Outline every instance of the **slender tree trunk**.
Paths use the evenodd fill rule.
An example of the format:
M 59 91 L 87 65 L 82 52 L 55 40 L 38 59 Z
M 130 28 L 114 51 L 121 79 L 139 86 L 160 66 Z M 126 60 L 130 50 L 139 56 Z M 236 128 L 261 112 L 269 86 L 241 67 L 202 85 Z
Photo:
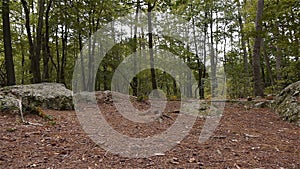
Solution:
M 138 95 L 138 80 L 136 76 L 137 70 L 137 56 L 138 58 L 137 51 L 138 46 L 137 33 L 137 27 L 139 15 L 137 14 L 139 14 L 140 2 L 141 1 L 137 0 L 137 4 L 135 17 L 134 34 L 134 38 L 133 36 L 134 42 L 133 50 L 134 54 L 134 58 L 135 56 L 134 60 L 133 71 L 134 75 L 135 75 L 133 79 L 132 84 L 133 95 L 136 96 Z
M 282 52 L 280 47 L 278 45 L 276 48 L 276 73 L 277 81 L 280 81 L 282 78 L 281 72 L 282 60 Z
M 83 85 L 82 88 L 83 92 L 84 91 L 87 89 L 86 85 L 86 81 L 84 80 L 86 80 L 84 68 L 84 60 L 82 51 L 83 47 L 82 39 L 81 30 L 79 30 L 78 33 L 78 40 L 80 52 L 80 59 L 81 71 L 82 83 L 79 83 Z M 80 20 L 78 15 L 77 18 L 77 22 L 80 23 Z
M 43 76 L 43 81 L 48 82 L 50 77 L 49 70 L 49 59 L 51 58 L 50 54 L 51 55 L 49 44 L 49 13 L 51 9 L 51 7 L 53 0 L 49 0 L 46 11 L 45 16 L 45 30 L 44 51 L 43 63 L 44 67 Z
M 20 34 L 21 50 L 22 60 L 21 58 L 22 70 L 21 84 L 23 85 L 25 81 L 25 52 L 23 40 L 24 26 L 22 23 L 21 27 L 21 31 L 22 33 Z M 21 8 L 21 14 L 23 17 L 23 11 Z M 20 7 L 22 8 L 22 3 Z
M 25 14 L 25 26 L 27 34 L 28 41 L 29 45 L 29 52 L 30 54 L 29 59 L 31 60 L 30 73 L 33 73 L 34 69 L 34 64 L 32 64 L 32 63 L 35 58 L 35 49 L 34 44 L 32 38 L 30 23 L 30 13 L 27 2 L 25 1 L 27 0 L 21 0 L 22 4 Z
M 211 36 L 210 34 L 211 38 L 210 36 L 211 41 L 210 48 L 211 48 L 210 51 L 211 52 L 210 55 L 211 71 L 211 87 L 212 97 L 215 97 L 216 95 L 217 84 L 216 73 L 216 64 L 218 64 L 214 61 L 216 61 L 217 54 L 215 54 L 214 45 L 213 28 L 213 12 L 211 8 L 210 13 L 210 30 Z
M 103 69 L 104 77 L 103 75 L 104 85 L 104 91 L 109 90 L 109 88 L 108 85 L 109 87 L 108 83 L 107 72 L 108 72 L 107 70 L 107 66 L 105 65 L 104 64 Z
M 2 8 L 3 34 L 4 45 L 5 55 L 5 63 L 7 79 L 7 85 L 15 85 L 16 83 L 14 65 L 12 51 L 11 39 L 10 24 L 10 20 L 9 11 L 10 13 L 9 4 L 9 0 L 2 0 Z
M 196 40 L 196 35 L 195 22 L 194 18 L 192 18 L 193 26 L 193 36 L 195 48 L 196 56 L 197 63 L 198 73 L 198 82 L 199 96 L 201 100 L 202 98 L 201 99 L 202 95 L 202 89 L 200 89 L 204 86 L 201 86 L 202 82 L 202 67 L 199 55 L 198 47 L 197 38 Z
M 94 60 L 92 53 L 92 45 L 93 37 L 92 39 L 93 27 L 93 18 L 90 17 L 94 17 L 92 15 L 92 9 L 89 12 L 88 24 L 89 26 L 89 31 L 88 48 L 88 76 L 87 89 L 88 91 L 92 91 L 92 67 Z M 89 7 L 91 8 L 93 7 Z
M 278 43 L 279 43 L 279 42 L 281 38 L 280 38 L 279 21 L 277 20 L 275 20 L 276 35 L 277 41 L 275 48 L 276 48 L 276 73 L 277 81 L 280 81 L 282 78 L 281 70 L 282 64 L 283 55 L 282 54 L 282 50 Z M 280 10 L 280 7 L 279 0 L 277 0 L 276 3 L 278 11 Z M 283 30 L 284 28 L 281 30 L 283 31 L 282 35 L 285 36 L 285 31 Z
M 237 1 L 238 5 L 238 16 L 240 31 L 241 38 L 241 42 L 243 53 L 244 70 L 247 76 L 249 75 L 249 70 L 248 59 L 248 55 L 246 47 L 246 42 L 244 32 L 244 25 L 242 20 L 241 11 L 240 13 L 241 7 L 240 2 L 239 0 Z
M 219 42 L 218 44 L 219 39 L 218 41 L 219 35 L 219 24 L 218 11 L 216 11 L 215 14 L 216 14 L 216 18 L 214 19 L 215 21 L 216 26 L 215 29 L 216 29 L 215 36 L 215 66 L 217 66 L 218 62 L 218 46 Z M 216 70 L 216 67 L 215 68 Z
M 96 81 L 95 83 L 96 79 L 95 80 L 98 68 L 96 66 L 95 68 L 95 63 L 93 63 L 92 66 L 92 77 L 93 77 L 91 82 L 93 82 L 91 83 L 95 85 L 93 85 L 91 90 L 94 91 L 95 89 Z M 98 38 L 94 36 L 93 39 L 92 51 L 92 55 L 94 60 L 95 56 L 96 45 Z M 96 31 L 97 31 L 99 27 L 100 23 L 100 19 L 99 17 L 96 21 L 96 26 L 93 19 L 93 28 L 94 26 Z
M 154 3 L 153 7 L 149 1 L 148 6 L 148 24 L 149 40 L 149 44 L 150 60 L 151 76 L 152 88 L 153 90 L 157 89 L 157 85 L 155 71 L 154 64 L 153 41 L 152 24 L 152 11 L 154 8 L 155 7 L 155 3 Z
M 241 37 L 241 42 L 243 54 L 244 70 L 246 80 L 244 86 L 244 94 L 249 94 L 247 89 L 249 88 L 250 80 L 249 71 L 248 54 L 246 46 L 246 41 L 244 31 L 244 26 L 241 13 L 241 5 L 239 0 L 237 1 L 238 11 L 238 19 L 240 31 L 239 30 Z
M 62 56 L 61 60 L 60 77 L 60 82 L 64 84 L 65 84 L 65 70 L 67 58 L 67 51 L 68 35 L 68 27 L 66 26 L 65 25 L 63 30 L 62 28 Z
M 21 44 L 21 52 L 22 58 L 21 63 L 22 61 L 21 65 L 22 63 L 22 75 L 21 84 L 24 84 L 25 76 L 25 55 L 24 46 L 25 45 Z
M 25 13 L 25 18 L 26 22 L 25 25 L 27 33 L 30 48 L 29 53 L 30 51 L 31 68 L 31 72 L 33 75 L 32 83 L 40 83 L 41 81 L 40 62 L 40 57 L 42 46 L 42 37 L 43 23 L 44 5 L 45 1 L 43 0 L 38 0 L 38 25 L 36 29 L 37 29 L 37 34 L 35 39 L 33 43 L 32 37 L 30 23 L 30 12 L 26 1 L 25 0 L 21 0 Z M 33 32 L 34 30 L 36 28 L 33 28 Z
M 263 86 L 261 76 L 261 74 L 260 69 L 261 71 L 260 64 L 260 53 L 262 41 L 262 34 L 261 36 L 262 30 L 262 20 L 264 4 L 264 0 L 258 0 L 257 7 L 256 27 L 256 35 L 253 53 L 253 66 L 254 84 L 254 92 L 255 96 L 264 96 Z
M 250 38 L 247 38 L 247 42 L 248 52 L 249 56 L 248 54 L 249 58 L 250 61 L 253 55 L 252 51 L 251 50 L 252 48 L 251 47 Z M 250 67 L 251 67 L 251 65 L 249 65 Z M 251 73 L 250 70 L 249 73 Z M 250 63 L 252 63 L 251 61 Z M 250 69 L 251 69 L 251 68 L 250 68 Z
M 206 69 L 207 53 L 207 47 L 206 49 L 207 41 L 208 29 L 208 25 L 205 21 L 204 30 L 204 37 L 203 52 L 204 57 L 203 60 L 203 69 L 202 76 L 200 88 L 200 99 L 204 99 L 205 98 L 204 95 L 205 97 L 204 88 L 204 80 L 202 80 L 206 78 Z M 207 20 L 208 14 L 207 10 L 206 12 L 205 10 L 205 20 Z
M 34 55 L 35 57 L 32 61 L 33 66 L 34 64 L 33 71 L 34 79 L 34 83 L 39 83 L 42 81 L 41 78 L 41 73 L 40 66 L 41 54 L 42 44 L 43 34 L 42 36 L 43 28 L 44 8 L 45 0 L 38 0 L 38 19 L 37 34 L 35 41 L 35 50 L 36 54 Z
M 58 33 L 59 27 L 57 24 L 56 33 L 55 31 L 56 37 L 55 35 L 56 39 L 56 43 L 55 41 L 56 45 L 56 56 L 57 64 L 57 68 L 56 73 L 57 71 L 56 82 L 59 83 L 60 81 L 60 60 L 59 45 L 59 40 Z
M 266 69 L 267 77 L 268 77 L 270 81 L 272 86 L 274 85 L 274 80 L 272 74 L 271 66 L 270 63 L 270 59 L 267 52 L 265 44 L 265 43 L 264 39 L 262 42 L 262 46 L 264 53 L 264 58 L 266 66 L 267 71 Z

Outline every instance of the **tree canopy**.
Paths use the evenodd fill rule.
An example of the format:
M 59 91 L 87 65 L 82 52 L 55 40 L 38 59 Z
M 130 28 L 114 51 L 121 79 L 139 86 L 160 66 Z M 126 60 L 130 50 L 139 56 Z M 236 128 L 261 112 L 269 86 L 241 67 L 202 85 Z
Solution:
M 223 87 L 216 83 L 219 79 L 220 69 L 218 65 L 222 65 L 226 75 L 226 80 L 228 97 L 233 98 L 272 93 L 276 93 L 287 85 L 300 80 L 299 42 L 300 38 L 300 2 L 296 0 L 192 0 L 123 0 L 119 1 L 109 0 L 102 1 L 90 0 L 64 0 L 60 1 L 46 0 L 22 0 L 12 1 L 2 0 L 1 6 L 0 65 L 0 84 L 4 86 L 14 84 L 14 76 L 16 84 L 24 84 L 46 82 L 55 82 L 62 83 L 71 89 L 74 68 L 76 61 L 84 55 L 82 51 L 86 44 L 90 47 L 87 51 L 91 54 L 101 50 L 101 44 L 91 37 L 100 29 L 108 25 L 112 26 L 109 32 L 116 43 L 105 56 L 100 65 L 94 65 L 95 58 L 91 57 L 87 59 L 82 58 L 82 62 L 87 62 L 89 70 L 82 72 L 84 84 L 83 90 L 110 90 L 113 75 L 124 59 L 130 55 L 146 49 L 150 51 L 150 55 L 136 55 L 138 62 L 144 62 L 148 58 L 152 60 L 162 57 L 157 50 L 166 50 L 175 55 L 188 65 L 192 72 L 183 75 L 187 84 L 183 90 L 174 77 L 162 70 L 152 68 L 140 72 L 136 72 L 136 76 L 130 80 L 130 90 L 132 94 L 142 97 L 148 95 L 154 87 L 165 91 L 169 98 L 180 97 L 180 91 L 193 98 L 198 92 L 201 99 L 213 97 L 215 91 L 219 90 Z M 186 27 L 184 31 L 179 33 L 188 35 L 190 43 L 183 43 L 174 37 L 160 36 L 155 29 L 152 33 L 150 27 L 161 24 L 157 18 L 150 19 L 148 14 L 148 21 L 142 20 L 141 13 L 147 14 L 147 12 L 167 13 L 184 18 L 187 22 L 192 23 L 193 27 Z M 133 24 L 119 25 L 113 21 L 131 15 Z M 198 85 L 195 89 L 190 86 L 191 76 L 194 76 L 197 81 Z M 161 25 L 171 28 L 179 27 L 175 21 L 169 25 Z M 137 27 L 135 23 L 149 22 L 145 27 Z M 89 83 L 95 84 L 94 88 L 87 88 Z M 259 85 L 262 92 L 256 92 Z M 265 2 L 262 7 L 259 2 Z M 140 63 L 134 63 L 136 67 Z M 93 75 L 97 75 L 94 81 Z M 260 80 L 261 85 L 256 84 Z

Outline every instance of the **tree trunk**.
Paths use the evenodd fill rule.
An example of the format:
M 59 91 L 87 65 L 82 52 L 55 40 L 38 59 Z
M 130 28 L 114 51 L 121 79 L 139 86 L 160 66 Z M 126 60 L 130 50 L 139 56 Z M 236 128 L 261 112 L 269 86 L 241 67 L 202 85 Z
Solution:
M 266 66 L 267 71 L 266 69 L 267 77 L 268 77 L 272 87 L 274 84 L 274 80 L 272 74 L 271 66 L 270 63 L 270 59 L 267 52 L 264 40 L 262 42 L 262 46 L 264 53 L 264 59 Z
M 3 38 L 4 42 L 5 58 L 5 63 L 7 79 L 7 85 L 15 85 L 16 83 L 14 65 L 12 53 L 11 37 L 10 26 L 10 22 L 9 11 L 10 13 L 9 4 L 9 0 L 2 0 L 2 10 L 3 28 Z
M 42 38 L 43 22 L 44 4 L 44 0 L 38 0 L 38 26 L 36 32 L 37 30 L 37 35 L 33 43 L 32 37 L 30 23 L 30 12 L 26 1 L 25 0 L 21 0 L 25 13 L 25 18 L 26 22 L 25 25 L 30 48 L 29 50 L 30 54 L 31 66 L 31 72 L 33 75 L 32 83 L 40 83 L 41 81 L 40 62 L 40 56 L 42 44 Z
M 61 61 L 60 76 L 60 82 L 64 84 L 65 84 L 65 71 L 67 55 L 67 50 L 68 34 L 68 30 L 67 26 L 63 26 L 66 28 L 62 28 L 62 56 Z
M 149 39 L 149 44 L 150 60 L 151 75 L 152 89 L 155 90 L 157 89 L 156 75 L 155 74 L 154 64 L 153 41 L 152 24 L 152 17 L 151 13 L 154 7 L 155 7 L 155 3 L 154 3 L 153 7 L 149 1 L 148 6 L 148 23 Z
M 215 54 L 214 46 L 213 27 L 213 12 L 211 8 L 210 13 L 210 30 L 211 36 L 210 34 L 211 38 L 210 36 L 211 41 L 210 48 L 211 48 L 210 51 L 211 52 L 210 55 L 211 71 L 211 89 L 212 97 L 215 97 L 216 95 L 217 84 L 216 73 L 216 63 L 217 65 L 216 60 L 217 54 Z
M 207 41 L 208 27 L 208 23 L 205 22 L 204 29 L 204 37 L 203 52 L 204 57 L 203 60 L 203 66 L 202 79 L 205 79 L 206 77 L 206 68 L 205 64 L 206 66 L 207 56 L 207 47 L 206 49 Z M 204 91 L 204 80 L 201 80 L 200 91 L 200 99 L 204 99 L 205 94 Z M 205 13 L 205 20 L 207 20 L 208 14 L 207 10 Z
M 25 55 L 24 46 L 21 42 L 21 53 L 22 57 L 21 61 L 22 67 L 22 75 L 21 84 L 24 84 L 25 78 Z
M 138 55 L 137 54 L 138 43 L 137 36 L 137 27 L 139 15 L 137 14 L 139 14 L 140 2 L 141 1 L 137 0 L 137 4 L 135 17 L 134 32 L 134 43 L 133 47 L 134 57 L 135 57 L 133 65 L 134 67 L 133 66 L 134 75 L 135 75 L 133 79 L 132 84 L 133 95 L 136 96 L 138 95 L 138 80 L 136 76 L 137 70 L 136 72 L 137 68 L 137 61 L 136 63 Z
M 282 78 L 281 72 L 282 60 L 282 52 L 280 47 L 279 46 L 275 47 L 276 49 L 276 73 L 277 81 L 280 81 Z
M 86 86 L 86 81 L 85 83 L 86 78 L 85 77 L 84 64 L 84 60 L 82 51 L 83 45 L 82 41 L 81 28 L 78 32 L 78 40 L 80 52 L 80 59 L 81 71 L 82 83 L 79 84 L 82 84 L 82 90 L 85 91 L 87 87 Z M 80 23 L 79 14 L 77 17 L 77 22 Z
M 252 61 L 253 59 L 253 65 L 254 91 L 255 96 L 264 96 L 263 86 L 261 76 L 261 74 L 260 69 L 261 71 L 260 64 L 260 53 L 262 41 L 262 34 L 261 36 L 262 30 L 262 20 L 264 4 L 264 0 L 258 0 L 257 7 L 256 27 L 256 34 Z
M 34 55 L 35 57 L 32 61 L 31 63 L 34 65 L 33 71 L 34 79 L 34 83 L 39 83 L 42 81 L 41 78 L 40 64 L 41 54 L 42 44 L 43 34 L 42 36 L 43 28 L 43 22 L 44 8 L 45 0 L 38 0 L 38 19 L 37 34 L 35 41 L 35 50 L 36 54 Z
M 56 45 L 56 55 L 57 65 L 56 69 L 57 67 L 56 71 L 57 75 L 56 78 L 56 82 L 59 83 L 60 81 L 60 60 L 59 45 L 59 41 L 58 37 L 59 38 L 58 34 L 59 26 L 57 25 L 55 34 L 57 35 L 55 35 L 56 39 L 55 43 Z
M 23 41 L 24 25 L 22 24 L 21 26 L 21 30 L 22 34 L 20 34 L 21 49 L 21 53 L 22 59 L 21 58 L 22 71 L 21 84 L 23 85 L 25 82 L 25 50 Z M 21 14 L 23 17 L 23 10 L 21 10 Z M 20 7 L 22 8 L 22 3 Z
M 200 85 L 202 85 L 202 70 L 200 58 L 199 59 L 198 47 L 199 43 L 198 45 L 196 38 L 195 22 L 194 18 L 192 18 L 192 19 L 193 25 L 193 34 L 194 38 L 193 36 L 194 41 L 196 56 L 197 63 L 198 73 L 198 82 L 199 96 L 201 100 L 202 98 L 202 87 L 204 87 Z
M 25 14 L 25 26 L 27 34 L 28 41 L 29 45 L 29 51 L 30 55 L 29 58 L 31 61 L 34 60 L 35 56 L 34 57 L 35 53 L 34 44 L 32 38 L 31 30 L 30 25 L 30 13 L 27 2 L 25 0 L 21 0 Z M 30 70 L 31 72 L 29 73 L 33 73 L 33 68 L 34 70 L 33 66 L 35 65 L 31 64 Z
M 49 14 L 53 0 L 49 0 L 49 3 L 48 3 L 45 15 L 45 33 L 44 46 L 44 52 L 43 63 L 44 67 L 43 74 L 43 81 L 48 82 L 50 77 L 49 72 L 49 59 L 51 58 L 50 54 L 49 39 Z
M 240 31 L 241 38 L 241 42 L 243 53 L 244 70 L 247 76 L 249 75 L 249 70 L 248 59 L 248 55 L 246 47 L 246 42 L 244 32 L 244 25 L 242 19 L 241 13 L 240 11 L 241 9 L 240 5 L 241 7 L 239 0 L 237 1 L 238 5 L 238 16 Z

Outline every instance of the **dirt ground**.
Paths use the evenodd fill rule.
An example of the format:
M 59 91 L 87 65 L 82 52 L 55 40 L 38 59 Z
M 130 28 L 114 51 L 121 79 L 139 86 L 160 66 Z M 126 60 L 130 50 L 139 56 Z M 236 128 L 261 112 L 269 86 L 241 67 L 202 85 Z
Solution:
M 75 111 L 61 111 L 43 110 L 47 116 L 42 117 L 32 114 L 25 114 L 26 120 L 33 123 L 42 124 L 42 126 L 36 125 L 26 125 L 21 123 L 19 114 L 7 112 L 0 112 L 0 168 L 6 169 L 27 168 L 59 169 L 62 168 L 86 168 L 90 169 L 97 168 L 217 168 L 233 168 L 237 169 L 242 168 L 252 168 L 267 169 L 272 168 L 285 169 L 300 169 L 300 128 L 293 124 L 282 121 L 278 115 L 271 110 L 266 108 L 246 108 L 242 105 L 235 103 L 226 103 L 225 111 L 218 127 L 207 142 L 200 144 L 198 140 L 205 118 L 198 118 L 188 136 L 176 146 L 169 151 L 159 155 L 146 158 L 138 158 L 132 159 L 113 154 L 103 149 L 92 141 L 83 130 L 77 118 Z M 166 112 L 170 112 L 160 120 L 156 120 L 149 125 L 134 123 L 129 121 L 116 112 L 116 108 L 110 103 L 102 103 L 99 105 L 108 122 L 120 133 L 133 137 L 145 137 L 160 133 L 172 125 L 178 115 L 171 112 L 177 109 L 180 104 L 176 101 L 168 102 Z M 150 106 L 145 103 L 136 103 L 136 107 L 140 109 L 145 109 Z

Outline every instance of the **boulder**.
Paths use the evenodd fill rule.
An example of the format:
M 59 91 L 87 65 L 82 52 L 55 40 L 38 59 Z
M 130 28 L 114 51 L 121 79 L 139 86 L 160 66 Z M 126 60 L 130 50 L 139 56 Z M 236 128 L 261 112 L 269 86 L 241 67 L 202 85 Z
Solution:
M 288 122 L 293 122 L 299 125 L 300 127 L 300 81 L 297 82 L 292 84 L 287 87 L 277 96 L 275 108 L 276 112 L 285 120 L 290 121 Z
M 22 101 L 23 108 L 28 108 L 39 107 L 44 109 L 63 110 L 73 110 L 72 91 L 68 90 L 63 84 L 51 83 L 39 83 L 41 84 L 19 85 L 5 87 L 0 89 L 0 111 L 6 110 L 10 110 L 18 108 L 18 99 Z
M 19 109 L 19 102 L 17 98 L 18 97 L 16 97 L 12 95 L 5 95 L 0 93 L 0 111 L 15 110 Z

